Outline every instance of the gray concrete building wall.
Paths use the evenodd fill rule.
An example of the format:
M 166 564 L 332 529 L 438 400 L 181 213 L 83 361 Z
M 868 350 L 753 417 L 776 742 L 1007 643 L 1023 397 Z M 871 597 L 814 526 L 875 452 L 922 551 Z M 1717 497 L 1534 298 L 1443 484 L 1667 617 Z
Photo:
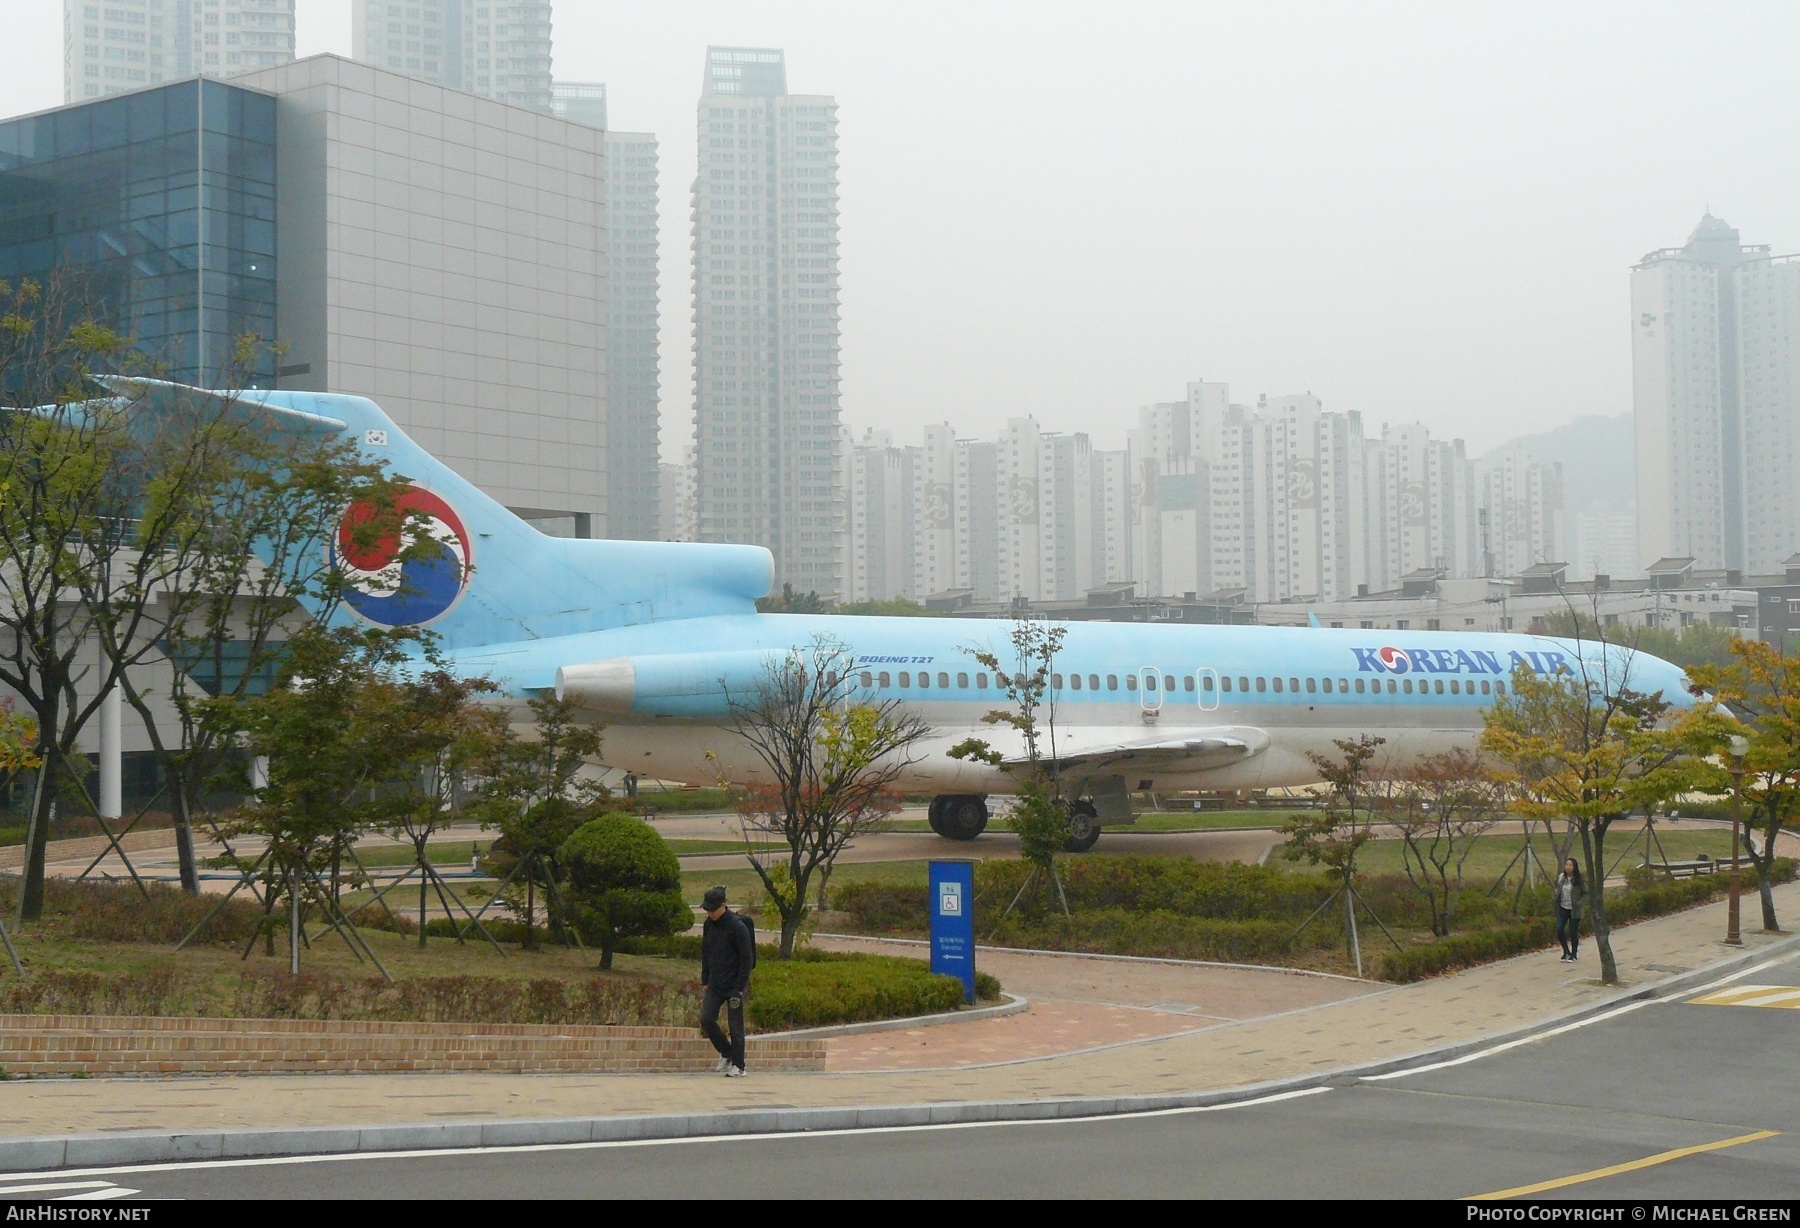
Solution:
M 608 537 L 658 540 L 660 429 L 660 294 L 658 272 L 658 142 L 653 134 L 608 131 L 605 138 L 606 180 L 608 391 Z
M 328 55 L 246 75 L 241 83 L 277 95 L 278 104 L 278 330 L 287 348 L 279 372 L 279 387 L 366 395 L 374 399 L 418 442 L 490 494 L 554 532 L 601 535 L 606 531 L 606 363 L 603 134 L 596 129 Z

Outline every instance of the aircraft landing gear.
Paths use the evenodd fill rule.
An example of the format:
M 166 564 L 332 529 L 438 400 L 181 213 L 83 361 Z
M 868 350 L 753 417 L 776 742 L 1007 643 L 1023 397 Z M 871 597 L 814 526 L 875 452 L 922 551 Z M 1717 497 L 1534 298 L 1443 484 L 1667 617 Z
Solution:
M 987 825 L 989 814 L 984 797 L 979 795 L 939 795 L 933 799 L 928 808 L 928 821 L 933 831 L 945 838 L 962 841 L 973 840 L 981 834 Z
M 1095 806 L 1087 800 L 1076 800 L 1071 806 L 1069 837 L 1065 844 L 1065 851 L 1069 853 L 1081 853 L 1090 850 L 1098 841 L 1101 831 Z

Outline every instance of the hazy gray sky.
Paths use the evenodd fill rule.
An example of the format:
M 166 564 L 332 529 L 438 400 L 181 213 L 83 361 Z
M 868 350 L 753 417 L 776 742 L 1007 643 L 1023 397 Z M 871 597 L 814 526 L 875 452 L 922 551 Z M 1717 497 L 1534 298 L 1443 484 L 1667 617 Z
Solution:
M 1229 380 L 1236 399 L 1311 389 L 1333 410 L 1361 410 L 1372 434 L 1386 421 L 1420 420 L 1479 449 L 1589 413 L 1630 409 L 1627 268 L 1649 249 L 1682 243 L 1705 206 L 1778 252 L 1800 250 L 1800 92 L 1792 84 L 1800 6 L 1776 4 L 1340 4 L 777 2 L 558 0 L 555 6 L 556 76 L 607 83 L 613 124 L 662 138 L 665 454 L 691 430 L 687 224 L 702 58 L 708 43 L 783 47 L 793 91 L 836 94 L 840 104 L 844 420 L 855 430 L 949 420 L 965 433 L 991 434 L 1007 416 L 1031 412 L 1049 429 L 1091 431 L 1098 447 L 1117 447 L 1139 404 L 1179 397 L 1190 378 Z M 0 0 L 0 115 L 60 103 L 61 5 L 52 0 Z M 300 52 L 349 51 L 349 0 L 299 0 Z

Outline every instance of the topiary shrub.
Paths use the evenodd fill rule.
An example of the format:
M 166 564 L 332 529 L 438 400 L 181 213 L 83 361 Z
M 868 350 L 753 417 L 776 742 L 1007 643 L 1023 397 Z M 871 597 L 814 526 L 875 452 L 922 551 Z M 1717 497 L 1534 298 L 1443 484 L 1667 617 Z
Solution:
M 582 825 L 560 847 L 558 859 L 568 877 L 562 891 L 567 923 L 575 926 L 584 939 L 601 947 L 601 967 L 609 970 L 618 940 L 626 936 L 665 936 L 690 927 L 693 918 L 681 891 L 681 874 L 678 860 L 658 833 L 641 820 L 620 812 L 608 812 Z

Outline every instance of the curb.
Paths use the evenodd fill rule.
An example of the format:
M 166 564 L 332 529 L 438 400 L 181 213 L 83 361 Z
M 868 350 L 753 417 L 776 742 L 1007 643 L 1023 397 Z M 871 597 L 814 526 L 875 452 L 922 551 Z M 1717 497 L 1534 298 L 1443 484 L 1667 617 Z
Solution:
M 370 1126 L 277 1128 L 184 1132 L 134 1132 L 0 1139 L 0 1173 L 197 1161 L 643 1141 L 996 1122 L 1060 1120 L 1182 1109 L 1203 1109 L 1358 1079 L 1415 1065 L 1451 1059 L 1598 1015 L 1626 1003 L 1675 995 L 1692 986 L 1800 948 L 1800 933 L 1766 946 L 1520 1027 L 1399 1057 L 1242 1086 L 1189 1093 L 899 1105 L 727 1110 L 703 1113 Z
M 1024 996 L 1002 992 L 1001 997 L 1006 1000 L 997 1005 L 968 1010 L 828 1026 L 774 1033 L 754 1034 L 767 1039 L 797 1040 L 823 1039 L 986 1019 L 1021 1013 L 1028 1009 L 1029 1001 Z

